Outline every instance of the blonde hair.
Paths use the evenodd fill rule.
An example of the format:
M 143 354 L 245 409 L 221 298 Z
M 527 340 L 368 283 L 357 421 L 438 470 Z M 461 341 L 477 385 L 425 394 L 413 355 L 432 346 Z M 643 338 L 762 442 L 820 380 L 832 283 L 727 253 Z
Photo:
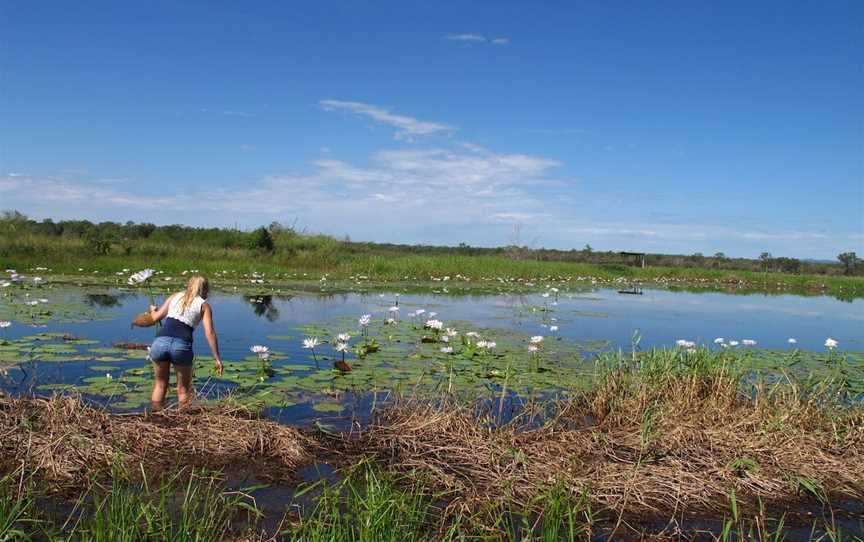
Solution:
M 206 299 L 209 293 L 209 282 L 207 278 L 197 275 L 193 275 L 188 282 L 187 287 L 180 300 L 180 308 L 185 311 L 189 307 L 196 297 L 200 296 L 201 298 Z

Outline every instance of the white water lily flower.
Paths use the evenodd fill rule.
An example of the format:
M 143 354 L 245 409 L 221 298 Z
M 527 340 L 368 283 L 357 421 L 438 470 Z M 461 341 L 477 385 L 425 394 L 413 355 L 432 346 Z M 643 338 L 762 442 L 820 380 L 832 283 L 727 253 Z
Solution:
M 347 352 L 349 348 L 347 344 L 342 342 L 338 342 L 334 347 L 337 352 Z
M 6 288 L 7 287 L 11 286 L 11 282 L 7 281 L 2 281 L 4 282 L 0 282 L 0 287 Z
M 388 318 L 385 322 L 386 325 L 392 325 L 396 323 L 396 320 L 393 318 Z
M 448 354 L 452 354 L 453 352 L 453 348 L 449 346 L 445 347 L 441 347 L 439 351 L 442 353 Z
M 790 338 L 786 341 L 790 344 L 797 344 L 797 339 L 793 338 Z
M 10 327 L 12 324 L 12 322 L 10 321 L 0 321 L 0 329 L 4 329 Z
M 542 336 L 532 336 L 529 342 L 536 345 L 541 343 L 544 339 L 544 337 Z
M 535 344 L 529 344 L 528 349 L 528 350 L 530 353 L 534 353 L 538 352 L 539 349 L 537 345 Z
M 423 309 L 417 309 L 414 313 L 415 316 L 419 316 L 423 314 L 425 314 L 426 311 Z
M 304 338 L 302 344 L 304 349 L 313 349 L 321 343 L 317 337 L 312 337 L 310 338 Z
M 350 340 L 351 336 L 347 333 L 341 333 L 337 335 L 337 341 L 346 343 Z
M 746 346 L 755 346 L 757 343 L 757 341 L 750 339 L 742 339 L 741 343 Z
M 440 320 L 430 319 L 432 320 L 428 320 L 425 324 L 425 327 L 430 328 L 428 329 L 441 330 L 443 327 L 443 322 L 439 321 Z
M 733 340 L 728 342 L 729 346 L 730 346 L 734 347 L 739 345 L 739 342 Z
M 31 300 L 33 301 L 27 301 L 26 300 L 25 305 L 31 306 L 35 306 L 38 305 L 39 302 L 35 300 Z
M 725 339 L 721 337 L 719 337 L 714 339 L 714 343 L 717 344 L 721 344 L 725 342 Z
M 259 354 L 259 355 L 263 353 L 269 352 L 269 348 L 267 346 L 259 345 L 254 345 L 249 349 L 254 353 Z
M 392 306 L 389 308 L 389 312 L 397 312 L 400 310 L 398 306 Z
M 559 326 L 555 325 L 551 325 L 549 328 L 550 332 L 555 332 L 559 330 Z
M 470 332 L 465 333 L 465 337 L 478 338 L 480 337 L 480 334 L 477 332 L 472 331 Z
M 482 340 L 478 341 L 477 340 L 476 346 L 479 348 L 486 348 L 488 343 L 488 341 Z
M 363 314 L 358 320 L 358 322 L 361 327 L 365 327 L 369 325 L 371 321 L 371 314 Z
M 550 297 L 550 293 L 548 292 L 544 292 L 544 293 L 540 295 L 544 298 L 548 298 Z
M 39 298 L 38 300 L 39 302 L 44 304 L 49 302 L 49 300 L 45 298 Z
M 134 285 L 141 284 L 147 281 L 152 278 L 155 273 L 153 269 L 148 268 L 141 271 L 135 273 L 128 278 L 127 283 L 130 285 Z
M 676 341 L 676 345 L 679 347 L 687 349 L 694 348 L 695 346 L 695 342 L 690 341 L 682 339 L 680 339 Z
M 430 312 L 429 315 L 430 318 L 435 318 L 433 317 L 437 316 L 437 312 Z
M 446 337 L 454 337 L 458 335 L 458 333 L 455 329 L 451 328 L 446 328 L 445 333 Z
M 33 280 L 34 284 L 39 284 L 43 282 L 45 280 L 41 277 L 33 277 L 32 282 Z
M 106 379 L 111 380 L 113 378 L 111 374 L 112 373 L 106 373 Z
M 829 349 L 833 349 L 837 347 L 839 343 L 838 342 L 838 341 L 830 337 L 825 340 L 824 346 Z
M 486 348 L 491 350 L 492 349 L 496 348 L 497 344 L 496 342 L 492 341 L 487 341 L 486 346 Z

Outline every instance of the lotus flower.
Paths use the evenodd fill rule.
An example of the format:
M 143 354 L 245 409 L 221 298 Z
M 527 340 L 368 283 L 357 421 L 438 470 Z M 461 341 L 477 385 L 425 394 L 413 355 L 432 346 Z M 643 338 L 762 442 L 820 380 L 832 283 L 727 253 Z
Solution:
M 340 342 L 346 343 L 350 340 L 351 336 L 347 333 L 340 333 L 337 337 L 337 341 Z
M 369 325 L 371 321 L 371 316 L 370 314 L 366 314 L 361 316 L 358 320 L 358 322 L 361 327 L 365 327 Z
M 313 349 L 321 343 L 317 337 L 312 337 L 310 338 L 304 338 L 302 344 L 304 349 Z
M 347 352 L 349 348 L 347 344 L 342 342 L 337 342 L 334 348 L 337 352 L 339 352 L 343 353 Z

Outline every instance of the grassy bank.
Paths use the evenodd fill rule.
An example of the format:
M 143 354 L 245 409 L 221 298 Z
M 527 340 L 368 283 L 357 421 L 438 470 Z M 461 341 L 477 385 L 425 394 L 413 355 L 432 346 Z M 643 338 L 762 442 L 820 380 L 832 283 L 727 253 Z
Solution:
M 514 540 L 667 539 L 770 540 L 791 539 L 852 540 L 849 534 L 863 527 L 854 519 L 864 501 L 864 411 L 846 386 L 842 374 L 819 380 L 761 380 L 726 352 L 659 350 L 633 355 L 611 354 L 597 361 L 600 369 L 592 386 L 556 403 L 525 403 L 515 415 L 501 416 L 502 402 L 465 403 L 445 395 L 399 400 L 379 411 L 369 424 L 341 434 L 284 427 L 228 403 L 196 410 L 117 415 L 87 405 L 73 397 L 45 399 L 0 399 L 0 475 L 5 476 L 0 497 L 0 527 L 44 537 L 65 524 L 81 526 L 73 540 Z M 183 531 L 184 514 L 166 504 L 169 492 L 183 503 L 191 491 L 202 503 L 218 503 L 224 514 L 207 519 L 212 538 L 170 534 Z M 245 474 L 276 487 L 301 488 L 285 498 L 256 500 L 195 468 Z M 298 468 L 322 462 L 340 469 L 336 480 L 300 484 Z M 105 523 L 119 527 L 96 536 Z
M 109 283 L 118 281 L 116 273 L 153 267 L 163 272 L 162 280 L 169 278 L 181 281 L 184 271 L 195 270 L 215 278 L 223 285 L 249 285 L 253 273 L 266 285 L 319 280 L 324 276 L 330 283 L 346 288 L 359 284 L 380 283 L 426 283 L 444 287 L 461 288 L 522 284 L 526 282 L 598 284 L 616 286 L 647 284 L 672 287 L 807 294 L 828 294 L 845 300 L 864 296 L 864 278 L 857 277 L 756 272 L 752 271 L 673 267 L 649 267 L 645 269 L 618 264 L 597 264 L 510 258 L 504 256 L 420 255 L 397 253 L 384 254 L 356 251 L 348 245 L 330 238 L 303 238 L 288 250 L 270 252 L 165 242 L 141 241 L 128 253 L 93 254 L 83 239 L 34 237 L 27 239 L 4 238 L 0 243 L 0 267 L 57 276 L 65 280 Z

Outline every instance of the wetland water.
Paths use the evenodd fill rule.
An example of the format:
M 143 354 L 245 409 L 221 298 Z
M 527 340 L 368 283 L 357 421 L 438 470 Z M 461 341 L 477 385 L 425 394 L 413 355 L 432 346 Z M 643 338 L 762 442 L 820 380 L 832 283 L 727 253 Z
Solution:
M 757 341 L 756 347 L 746 347 L 755 369 L 820 374 L 827 358 L 824 340 L 834 338 L 852 370 L 852 379 L 861 382 L 864 341 L 864 300 L 841 301 L 828 297 L 773 296 L 754 294 L 693 293 L 646 289 L 642 295 L 626 295 L 612 289 L 563 290 L 559 292 L 461 296 L 385 292 L 272 295 L 244 295 L 216 291 L 210 298 L 226 370 L 223 378 L 215 379 L 203 331 L 196 331 L 196 388 L 201 396 L 213 400 L 231 394 L 241 402 L 262 404 L 273 417 L 287 423 L 306 424 L 321 420 L 334 427 L 345 427 L 353 417 L 365 417 L 374 403 L 386 401 L 390 392 L 449 392 L 465 397 L 498 397 L 504 390 L 509 397 L 548 396 L 578 387 L 593 370 L 598 352 L 674 346 L 681 338 L 716 350 L 715 337 L 742 343 L 745 339 Z M 150 373 L 145 351 L 114 346 L 118 343 L 150 343 L 155 329 L 130 329 L 129 322 L 148 305 L 147 293 L 113 288 L 80 288 L 48 285 L 39 288 L 7 289 L 0 301 L 0 320 L 12 320 L 12 325 L 0 332 L 1 389 L 14 395 L 76 389 L 89 399 L 119 410 L 141 409 L 149 398 Z M 337 333 L 350 333 L 352 350 L 345 357 L 354 370 L 345 374 L 333 369 L 334 361 L 342 358 L 329 342 Z M 357 347 L 365 342 L 357 318 L 369 313 L 368 341 L 377 340 L 378 350 L 360 358 Z M 444 333 L 422 328 L 430 317 L 459 332 L 447 343 Z M 468 331 L 480 334 L 469 342 L 495 341 L 494 349 L 467 347 L 461 342 Z M 528 354 L 530 336 L 544 336 L 539 355 Z M 252 344 L 269 346 L 270 358 L 264 361 L 250 351 Z M 323 342 L 313 350 L 302 348 L 302 338 L 315 336 Z M 399 323 L 384 323 L 393 316 Z M 441 352 L 451 346 L 455 353 Z

